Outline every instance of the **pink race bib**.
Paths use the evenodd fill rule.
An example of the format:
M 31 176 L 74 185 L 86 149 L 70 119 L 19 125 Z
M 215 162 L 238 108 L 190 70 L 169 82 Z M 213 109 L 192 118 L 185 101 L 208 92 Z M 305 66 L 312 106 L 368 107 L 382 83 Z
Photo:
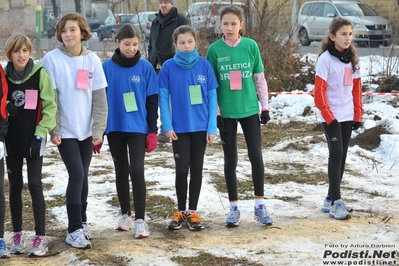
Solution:
M 89 87 L 89 72 L 88 70 L 78 69 L 77 82 L 77 88 L 80 89 L 88 89 Z

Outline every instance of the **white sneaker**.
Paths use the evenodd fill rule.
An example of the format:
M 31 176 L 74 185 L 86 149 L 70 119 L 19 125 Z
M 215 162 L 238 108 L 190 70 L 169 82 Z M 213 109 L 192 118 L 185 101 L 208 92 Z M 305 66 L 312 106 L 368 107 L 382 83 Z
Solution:
M 267 210 L 266 206 L 263 204 L 261 205 L 259 205 L 258 208 L 254 207 L 254 219 L 259 222 L 259 223 L 261 226 L 265 226 L 265 225 L 269 226 L 273 224 L 273 220 L 268 211 Z
M 351 214 L 348 212 L 344 202 L 343 203 L 342 199 L 337 199 L 339 200 L 335 200 L 333 205 L 331 206 L 329 214 L 329 217 L 340 220 L 344 220 L 349 219 L 351 218 Z
M 329 199 L 325 198 L 324 203 L 323 201 L 322 211 L 328 213 L 330 212 L 331 206 L 331 201 L 332 203 L 331 199 Z M 343 201 L 344 204 L 346 209 L 348 212 L 352 212 L 353 210 L 354 209 L 345 205 L 347 204 Z
M 135 222 L 135 238 L 138 239 L 144 238 L 148 237 L 150 233 L 149 230 L 148 225 L 145 221 L 141 219 L 137 219 Z
M 25 252 L 24 240 L 23 240 L 22 236 L 22 232 L 16 232 L 12 238 L 12 242 L 10 248 L 10 252 L 14 254 L 21 254 Z
M 229 227 L 235 227 L 239 226 L 240 220 L 240 212 L 237 206 L 233 206 L 235 207 L 230 207 L 230 211 L 228 212 L 227 217 L 225 223 L 226 226 Z
M 48 246 L 47 239 L 38 235 L 36 235 L 33 240 L 33 243 L 31 248 L 29 251 L 29 256 L 44 256 L 48 251 Z
M 80 228 L 71 233 L 68 233 L 66 239 L 66 243 L 72 246 L 73 247 L 83 249 L 89 249 L 91 246 L 91 244 L 84 234 L 83 229 Z
M 133 221 L 131 216 L 124 214 L 120 219 L 117 226 L 116 230 L 121 231 L 129 231 L 132 226 Z
M 87 223 L 82 223 L 83 228 L 83 232 L 85 236 L 88 240 L 91 240 L 92 238 L 90 230 L 88 228 Z

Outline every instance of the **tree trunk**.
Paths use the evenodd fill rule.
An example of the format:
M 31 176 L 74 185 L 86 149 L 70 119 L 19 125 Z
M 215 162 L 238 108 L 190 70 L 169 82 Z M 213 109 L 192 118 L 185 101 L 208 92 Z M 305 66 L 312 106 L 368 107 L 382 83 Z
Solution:
M 75 5 L 76 11 L 77 13 L 81 13 L 81 7 L 80 0 L 75 0 Z
M 54 16 L 54 20 L 57 21 L 59 16 L 58 12 L 59 10 L 58 11 L 58 6 L 56 2 L 56 0 L 51 0 L 51 3 L 53 8 Z

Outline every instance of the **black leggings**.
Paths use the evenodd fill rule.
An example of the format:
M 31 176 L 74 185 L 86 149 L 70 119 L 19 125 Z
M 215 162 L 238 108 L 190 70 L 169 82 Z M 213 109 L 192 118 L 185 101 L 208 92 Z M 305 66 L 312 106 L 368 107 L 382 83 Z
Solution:
M 77 140 L 79 139 L 62 139 L 61 145 L 58 145 L 59 152 L 68 172 L 69 178 L 66 193 L 66 199 L 68 218 L 69 225 L 68 226 L 68 232 L 72 232 L 82 227 L 82 222 L 87 222 L 87 217 L 86 213 L 88 192 L 88 176 L 89 168 L 92 157 L 93 146 L 92 141 L 92 136 L 82 141 Z
M 178 140 L 172 142 L 175 165 L 175 185 L 179 211 L 185 211 L 186 209 L 187 194 L 188 182 L 187 177 L 190 170 L 189 197 L 189 205 L 188 203 L 189 210 L 197 210 L 198 201 L 202 184 L 202 176 L 204 157 L 206 146 L 206 132 L 196 132 L 194 133 L 185 133 L 177 134 Z
M 255 196 L 264 196 L 264 165 L 261 147 L 261 131 L 260 126 L 259 117 L 257 114 L 249 117 L 238 119 L 223 119 L 224 125 L 227 131 L 220 133 L 223 145 L 224 157 L 224 171 L 227 187 L 229 199 L 231 201 L 238 201 L 236 169 L 238 160 L 237 149 L 237 124 L 240 122 L 245 138 L 248 152 L 248 156 L 252 166 L 252 178 Z
M 348 148 L 352 130 L 353 121 L 348 121 L 346 122 L 339 122 L 340 126 L 336 129 L 329 127 L 326 123 L 322 123 L 324 131 L 328 145 L 329 151 L 328 168 L 329 188 L 327 197 L 333 201 L 339 199 L 341 199 L 340 186 L 344 172 Z
M 41 156 L 37 159 L 26 158 L 27 167 L 28 187 L 30 192 L 35 223 L 35 229 L 36 235 L 45 235 L 45 204 L 42 185 L 42 168 L 43 156 Z M 22 198 L 23 180 L 23 176 L 22 172 L 23 168 L 23 158 L 16 157 L 12 156 L 13 157 L 6 157 L 7 168 L 10 187 L 9 192 L 10 210 L 12 218 L 13 232 L 18 232 L 22 231 L 22 219 L 23 203 Z
M 6 205 L 5 200 L 4 181 L 4 159 L 3 157 L 0 161 L 0 238 L 4 238 L 4 231 L 5 221 Z
M 135 219 L 144 219 L 145 214 L 146 194 L 146 185 L 144 175 L 144 163 L 146 144 L 146 135 L 130 136 L 113 136 L 112 134 L 107 136 L 109 146 L 114 163 L 116 178 L 116 187 L 119 201 L 121 208 L 122 214 L 130 214 L 131 211 L 130 198 L 129 173 L 131 184 L 132 184 L 135 215 Z

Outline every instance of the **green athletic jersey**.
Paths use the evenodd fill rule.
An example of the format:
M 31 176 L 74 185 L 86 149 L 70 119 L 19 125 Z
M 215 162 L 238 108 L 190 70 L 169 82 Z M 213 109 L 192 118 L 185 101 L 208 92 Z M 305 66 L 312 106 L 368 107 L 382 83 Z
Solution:
M 226 44 L 223 39 L 220 39 L 209 46 L 206 57 L 210 62 L 215 72 L 219 86 L 217 90 L 218 105 L 223 118 L 244 118 L 259 113 L 259 105 L 255 83 L 253 78 L 253 74 L 262 73 L 264 69 L 258 45 L 254 40 L 242 36 L 240 42 L 236 47 L 231 47 Z M 230 71 L 241 71 L 241 89 L 235 90 L 230 88 Z

